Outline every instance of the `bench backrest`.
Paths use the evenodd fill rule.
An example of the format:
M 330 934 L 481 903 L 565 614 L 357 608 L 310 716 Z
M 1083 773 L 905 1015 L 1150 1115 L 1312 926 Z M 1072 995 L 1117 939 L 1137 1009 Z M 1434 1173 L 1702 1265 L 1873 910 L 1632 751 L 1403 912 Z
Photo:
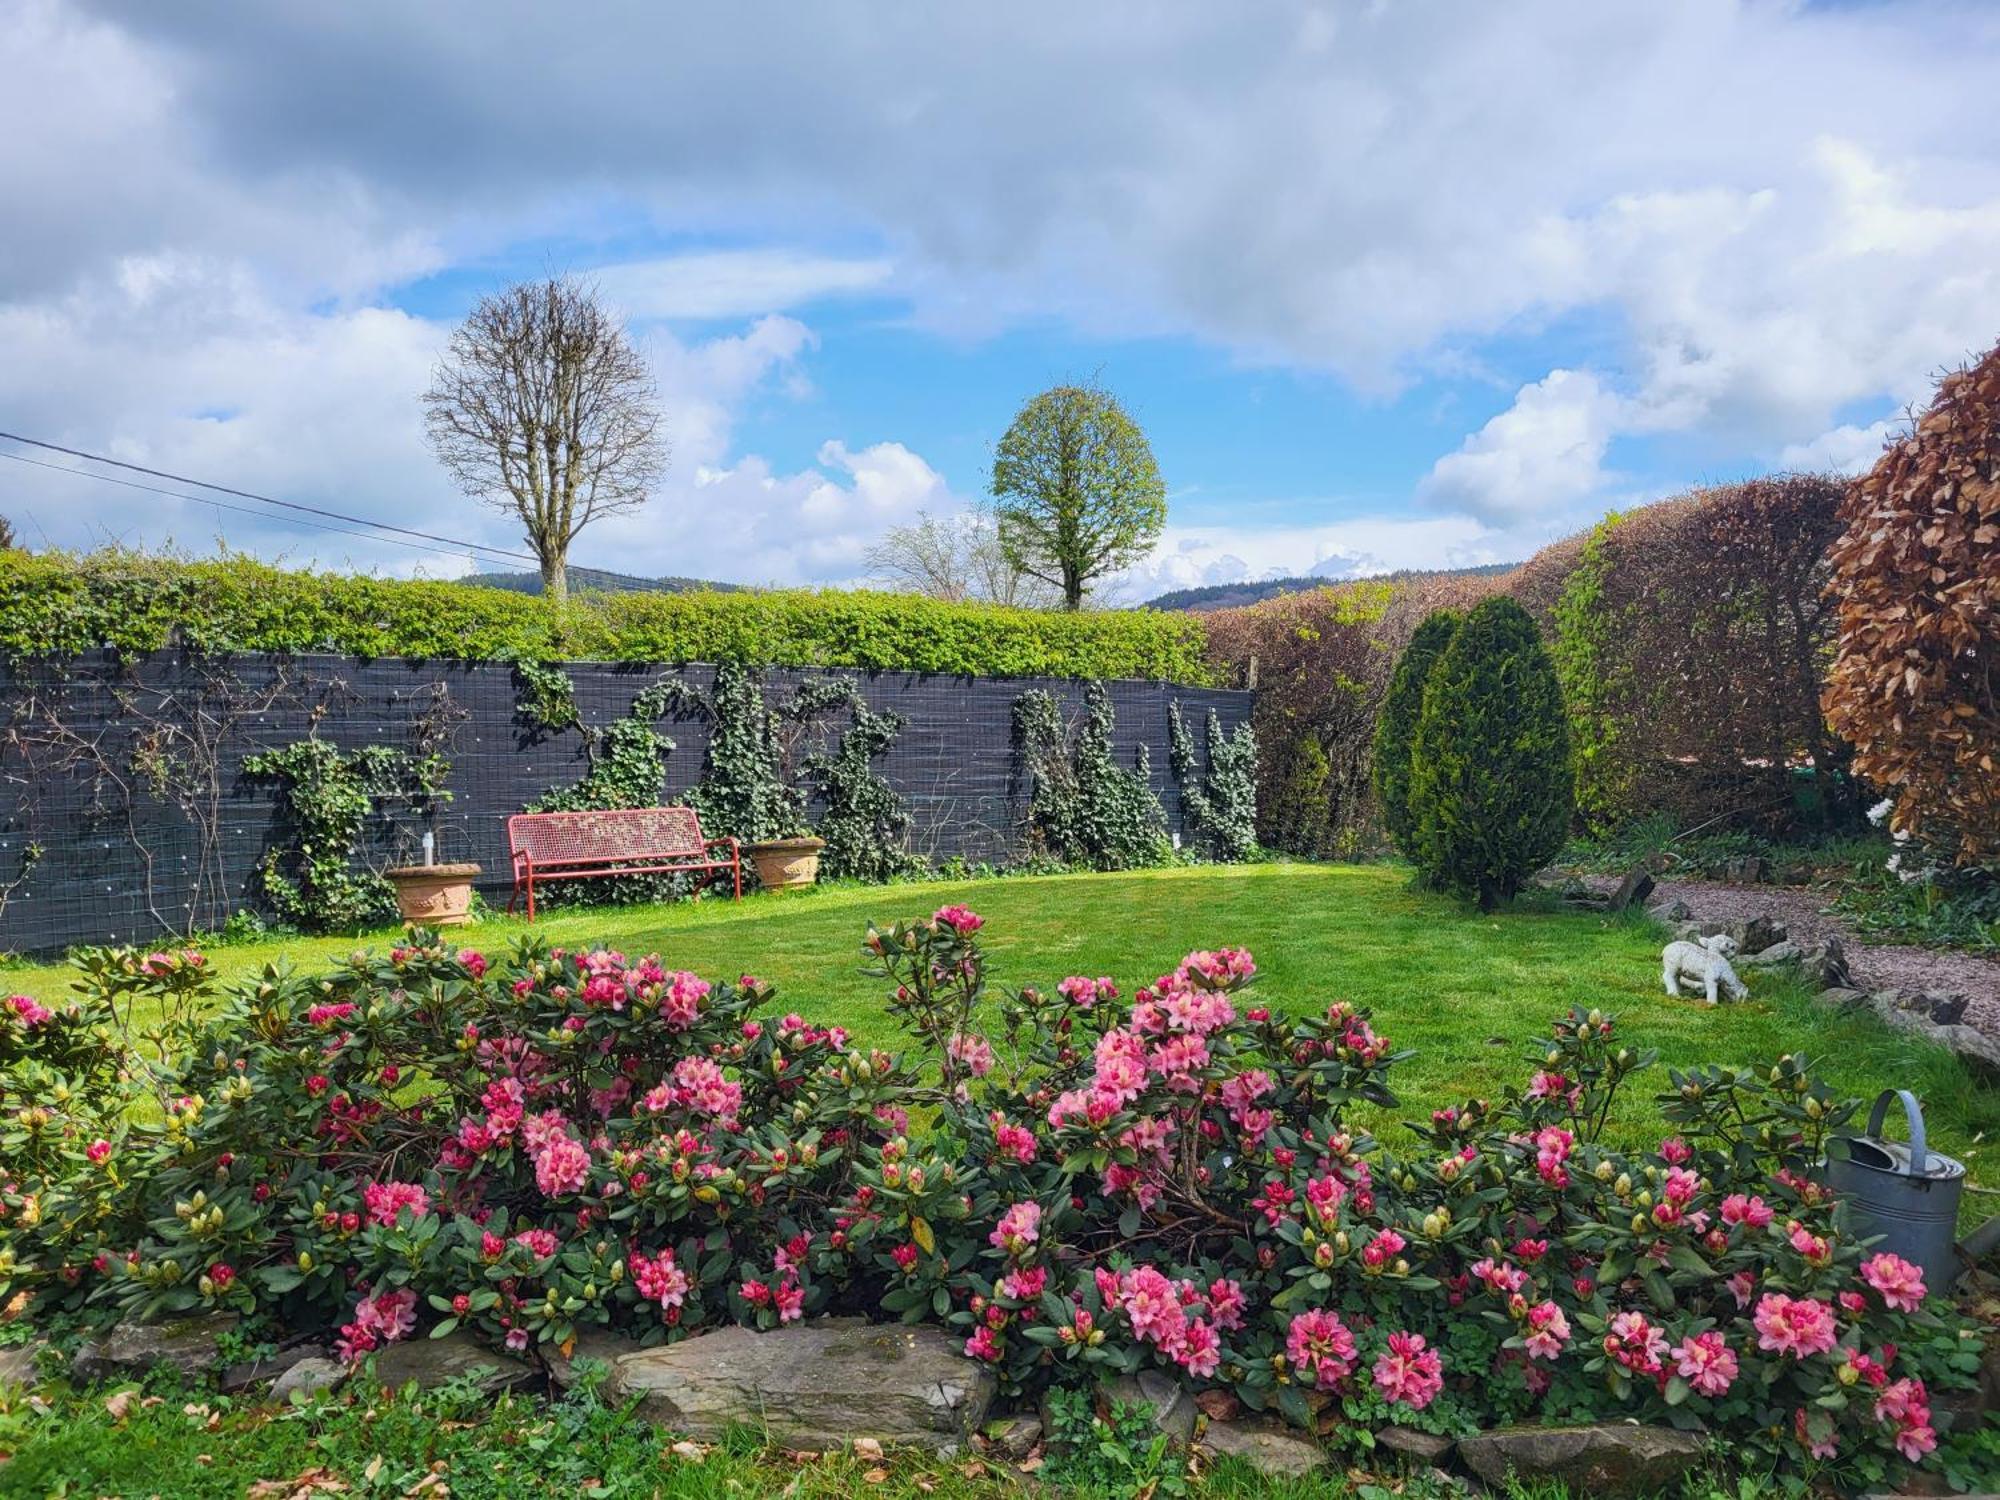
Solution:
M 516 814 L 508 819 L 510 850 L 517 855 L 527 853 L 536 867 L 616 861 L 654 857 L 699 856 L 705 852 L 705 839 L 695 811 L 687 806 L 630 809 Z

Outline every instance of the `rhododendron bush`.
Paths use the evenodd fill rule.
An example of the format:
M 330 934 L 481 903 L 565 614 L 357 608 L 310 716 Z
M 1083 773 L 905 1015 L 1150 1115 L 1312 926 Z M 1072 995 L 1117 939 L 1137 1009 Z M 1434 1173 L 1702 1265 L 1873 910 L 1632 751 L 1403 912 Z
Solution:
M 88 954 L 74 1004 L 0 1006 L 0 1297 L 29 1298 L 29 1316 L 149 1317 L 226 1307 L 334 1338 L 345 1357 L 460 1327 L 519 1351 L 606 1327 L 654 1342 L 730 1321 L 766 1328 L 833 1310 L 944 1324 L 1014 1392 L 1152 1365 L 1328 1433 L 1356 1436 L 1392 1420 L 1453 1432 L 1502 1420 L 1622 1416 L 1711 1428 L 1783 1462 L 1828 1462 L 1861 1479 L 1931 1454 L 1948 1422 L 1936 1398 L 1978 1364 L 1975 1335 L 1910 1265 L 1863 1242 L 1813 1174 L 1829 1134 L 1852 1114 L 1793 1057 L 1766 1069 L 1672 1073 L 1662 1103 L 1678 1134 L 1642 1150 L 1617 1150 L 1616 1101 L 1653 1063 L 1604 1014 L 1572 1012 L 1535 1048 L 1521 1088 L 1439 1111 L 1379 1142 L 1361 1124 L 1390 1117 L 1395 1050 L 1364 1011 L 1336 1001 L 1299 1018 L 1258 1003 L 1247 951 L 1196 952 L 1150 984 L 1076 974 L 1044 988 L 988 990 L 976 913 L 957 906 L 867 935 L 866 951 L 913 1046 L 896 1056 L 784 1011 L 755 977 L 712 981 L 650 959 L 522 944 L 503 958 L 450 947 L 431 934 L 316 976 L 273 968 L 216 1002 L 198 955 Z M 123 1042 L 138 999 L 164 1000 L 168 1023 L 139 1046 Z

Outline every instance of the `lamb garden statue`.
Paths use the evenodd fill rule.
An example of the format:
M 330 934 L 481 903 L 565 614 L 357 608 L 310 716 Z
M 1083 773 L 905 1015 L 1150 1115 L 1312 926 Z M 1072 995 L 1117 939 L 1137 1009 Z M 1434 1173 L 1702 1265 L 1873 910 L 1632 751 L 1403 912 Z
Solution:
M 1662 952 L 1662 978 L 1667 994 L 1678 997 L 1682 994 L 1681 982 L 1691 982 L 1703 987 L 1707 1004 L 1714 1005 L 1721 998 L 1736 1001 L 1748 993 L 1729 961 L 1738 949 L 1737 941 L 1724 934 L 1717 934 L 1696 941 L 1686 940 L 1671 942 Z

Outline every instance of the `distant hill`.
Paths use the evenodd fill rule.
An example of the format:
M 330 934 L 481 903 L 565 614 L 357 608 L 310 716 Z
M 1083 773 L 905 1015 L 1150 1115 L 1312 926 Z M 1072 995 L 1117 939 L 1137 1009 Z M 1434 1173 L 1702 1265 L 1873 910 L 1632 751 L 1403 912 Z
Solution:
M 1514 570 L 1516 563 L 1499 563 L 1457 569 L 1405 570 L 1358 579 L 1339 579 L 1316 576 L 1300 576 L 1197 587 L 1167 592 L 1143 604 L 1142 608 L 1165 611 L 1205 612 L 1253 604 L 1285 593 L 1300 592 L 1347 582 L 1399 582 L 1418 578 L 1453 576 L 1494 576 Z
M 680 577 L 646 578 L 591 568 L 573 567 L 567 572 L 572 592 L 652 592 L 677 593 L 704 590 L 723 592 L 745 591 L 744 585 Z M 473 574 L 456 580 L 464 584 L 534 594 L 541 593 L 542 585 L 539 572 Z

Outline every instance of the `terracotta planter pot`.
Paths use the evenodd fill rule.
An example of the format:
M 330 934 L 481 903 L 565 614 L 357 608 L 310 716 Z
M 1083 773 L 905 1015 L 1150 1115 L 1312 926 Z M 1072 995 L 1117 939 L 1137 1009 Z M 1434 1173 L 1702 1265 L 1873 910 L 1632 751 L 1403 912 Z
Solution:
M 478 863 L 441 863 L 389 868 L 382 873 L 394 886 L 400 915 L 406 922 L 435 927 L 463 925 L 468 919 L 473 879 L 483 871 Z
M 745 845 L 743 851 L 750 859 L 761 886 L 769 890 L 799 889 L 809 887 L 816 883 L 821 850 L 826 846 L 823 839 L 807 836 Z

